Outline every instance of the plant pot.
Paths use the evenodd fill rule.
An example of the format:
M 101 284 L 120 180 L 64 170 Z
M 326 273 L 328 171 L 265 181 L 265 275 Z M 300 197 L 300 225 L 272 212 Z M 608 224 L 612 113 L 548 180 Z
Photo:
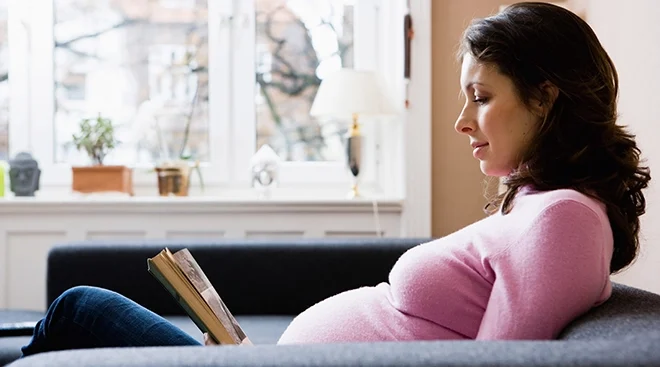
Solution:
M 190 177 L 190 168 L 186 166 L 167 166 L 163 167 L 156 167 L 155 170 L 157 174 L 159 192 L 160 196 L 188 196 Z
M 132 196 L 133 194 L 132 169 L 125 166 L 114 166 L 97 165 L 91 166 L 72 167 L 73 180 L 72 185 L 73 191 L 84 193 L 107 192 L 120 192 L 127 193 Z

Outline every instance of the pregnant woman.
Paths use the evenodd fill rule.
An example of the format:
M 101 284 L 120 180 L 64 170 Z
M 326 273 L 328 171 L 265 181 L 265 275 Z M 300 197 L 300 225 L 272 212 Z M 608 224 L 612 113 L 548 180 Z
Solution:
M 629 265 L 638 253 L 639 217 L 646 211 L 643 191 L 650 179 L 649 169 L 640 165 L 640 154 L 633 136 L 616 123 L 618 83 L 616 68 L 590 27 L 576 15 L 560 7 L 541 3 L 518 3 L 491 17 L 475 20 L 463 33 L 459 55 L 462 66 L 460 84 L 465 102 L 454 128 L 471 148 L 484 174 L 500 178 L 507 190 L 487 207 L 489 216 L 446 237 L 411 248 L 395 263 L 387 282 L 344 292 L 315 304 L 294 319 L 279 340 L 279 344 L 456 339 L 553 339 L 571 320 L 609 299 L 611 292 L 610 275 Z M 78 287 L 68 290 L 50 305 L 45 317 L 37 323 L 31 342 L 23 348 L 24 355 L 63 349 L 98 347 L 192 345 L 200 343 L 173 325 L 121 295 L 100 288 Z

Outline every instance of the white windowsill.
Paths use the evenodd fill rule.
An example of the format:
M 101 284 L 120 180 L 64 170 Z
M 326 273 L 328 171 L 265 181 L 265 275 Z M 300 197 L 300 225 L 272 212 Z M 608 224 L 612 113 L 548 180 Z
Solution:
M 269 198 L 260 197 L 256 191 L 248 189 L 219 189 L 215 188 L 203 194 L 193 192 L 189 197 L 160 197 L 151 192 L 145 195 L 130 196 L 118 193 L 96 194 L 85 195 L 63 191 L 38 192 L 36 197 L 8 197 L 0 198 L 0 214 L 26 213 L 35 211 L 56 213 L 73 212 L 77 213 L 110 212 L 157 212 L 163 214 L 174 212 L 178 213 L 191 211 L 198 212 L 350 212 L 372 212 L 375 208 L 381 213 L 401 213 L 404 200 L 400 198 L 364 194 L 365 196 L 352 199 L 345 197 L 346 190 L 322 190 L 275 189 Z

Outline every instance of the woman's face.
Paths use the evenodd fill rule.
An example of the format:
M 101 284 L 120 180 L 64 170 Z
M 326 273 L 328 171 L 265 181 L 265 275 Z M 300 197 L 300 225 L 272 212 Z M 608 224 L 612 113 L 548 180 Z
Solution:
M 466 54 L 463 59 L 460 82 L 462 91 L 466 99 L 465 104 L 455 124 L 456 131 L 469 137 L 469 142 L 473 149 L 473 156 L 480 161 L 481 172 L 489 176 L 505 176 L 511 173 L 518 166 L 522 154 L 532 136 L 534 130 L 540 121 L 540 113 L 531 112 L 517 95 L 515 87 L 511 79 L 500 73 L 495 66 L 478 62 L 471 55 Z

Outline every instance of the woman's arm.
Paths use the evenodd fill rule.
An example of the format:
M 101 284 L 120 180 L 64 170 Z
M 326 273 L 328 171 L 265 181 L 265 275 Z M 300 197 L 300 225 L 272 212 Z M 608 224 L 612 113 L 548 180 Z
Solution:
M 518 241 L 489 261 L 495 275 L 492 292 L 476 339 L 553 339 L 572 320 L 609 296 L 611 289 L 609 278 L 609 266 L 612 250 L 612 236 L 608 221 L 585 204 L 575 200 L 568 199 L 552 204 L 543 211 Z

